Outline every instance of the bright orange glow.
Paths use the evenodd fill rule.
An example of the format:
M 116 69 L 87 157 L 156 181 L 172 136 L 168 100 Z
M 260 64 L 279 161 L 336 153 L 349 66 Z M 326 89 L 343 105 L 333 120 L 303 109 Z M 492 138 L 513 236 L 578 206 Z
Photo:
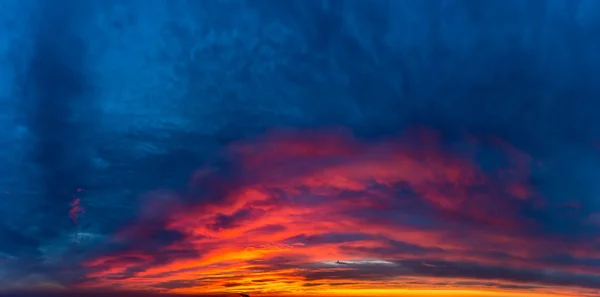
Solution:
M 540 196 L 524 182 L 531 161 L 529 157 L 496 140 L 491 142 L 510 157 L 509 167 L 489 173 L 474 161 L 476 151 L 443 148 L 433 133 L 422 134 L 419 142 L 413 143 L 400 139 L 367 145 L 344 133 L 316 133 L 278 132 L 257 140 L 233 145 L 230 152 L 240 163 L 240 177 L 235 180 L 217 179 L 205 170 L 193 176 L 192 187 L 200 183 L 217 188 L 219 197 L 201 197 L 192 205 L 183 203 L 174 196 L 167 198 L 160 194 L 148 214 L 164 209 L 164 228 L 185 236 L 162 247 L 160 251 L 150 251 L 140 243 L 140 248 L 134 252 L 118 254 L 92 260 L 86 264 L 91 270 L 86 287 L 118 286 L 133 289 L 159 289 L 176 293 L 244 292 L 267 296 L 510 296 L 585 296 L 587 290 L 553 286 L 533 281 L 519 281 L 490 276 L 477 280 L 478 275 L 455 268 L 456 276 L 436 271 L 450 271 L 438 263 L 471 263 L 509 269 L 543 269 L 551 267 L 533 259 L 562 249 L 561 243 L 552 242 L 552 238 L 530 238 L 519 231 L 530 222 L 520 219 L 514 205 L 526 201 L 542 201 Z M 139 226 L 124 231 L 114 242 L 119 242 L 146 230 L 143 221 Z M 581 245 L 576 252 L 582 256 L 589 256 L 594 250 Z M 565 272 L 580 272 L 579 267 L 564 267 Z

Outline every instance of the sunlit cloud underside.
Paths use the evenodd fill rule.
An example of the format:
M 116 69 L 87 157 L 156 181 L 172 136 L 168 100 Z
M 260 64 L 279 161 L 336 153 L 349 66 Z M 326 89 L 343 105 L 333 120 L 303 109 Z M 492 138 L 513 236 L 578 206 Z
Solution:
M 506 296 L 508 291 L 513 296 L 582 296 L 599 287 L 598 271 L 581 263 L 557 267 L 551 261 L 557 254 L 582 259 L 595 257 L 594 242 L 571 242 L 539 231 L 542 222 L 523 215 L 523 208 L 541 212 L 554 207 L 529 182 L 532 170 L 548 170 L 547 166 L 496 138 L 478 139 L 466 136 L 450 145 L 442 143 L 436 132 L 418 129 L 395 138 L 366 143 L 341 131 L 276 131 L 264 136 L 232 144 L 227 151 L 228 166 L 207 165 L 190 178 L 187 192 L 156 191 L 144 198 L 144 209 L 136 224 L 124 228 L 100 247 L 103 252 L 85 261 L 86 275 L 79 287 L 90 289 L 117 288 L 178 293 L 205 293 L 238 292 L 269 295 L 410 296 Z M 487 165 L 478 161 L 481 156 L 496 160 L 497 165 Z

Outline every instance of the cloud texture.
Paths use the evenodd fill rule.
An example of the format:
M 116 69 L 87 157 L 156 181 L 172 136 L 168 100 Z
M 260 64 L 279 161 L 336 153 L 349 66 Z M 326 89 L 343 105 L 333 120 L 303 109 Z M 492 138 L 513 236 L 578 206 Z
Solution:
M 600 42 L 593 38 L 600 28 L 596 1 L 504 1 L 500 2 L 450 1 L 88 1 L 6 1 L 2 23 L 4 34 L 2 53 L 8 70 L 2 70 L 0 94 L 4 168 L 0 171 L 0 296 L 48 293 L 59 295 L 211 294 L 350 296 L 596 296 L 600 291 L 600 143 L 599 96 Z

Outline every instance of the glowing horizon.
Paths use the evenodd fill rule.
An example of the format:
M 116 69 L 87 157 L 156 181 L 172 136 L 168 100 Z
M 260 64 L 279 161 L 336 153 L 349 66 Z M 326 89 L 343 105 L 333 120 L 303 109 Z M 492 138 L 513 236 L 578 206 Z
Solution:
M 412 296 L 434 292 L 440 296 L 456 296 L 469 293 L 474 296 L 494 296 L 508 292 L 532 296 L 573 295 L 581 293 L 553 284 L 552 275 L 545 276 L 543 271 L 554 268 L 535 259 L 545 253 L 560 253 L 562 246 L 548 243 L 549 238 L 530 239 L 524 230 L 532 226 L 511 208 L 524 203 L 543 204 L 544 198 L 525 184 L 532 166 L 541 166 L 528 156 L 494 138 L 483 142 L 468 138 L 462 143 L 472 148 L 453 151 L 444 149 L 433 131 L 420 129 L 394 140 L 366 144 L 346 133 L 280 131 L 246 142 L 236 143 L 230 147 L 231 159 L 240 160 L 238 179 L 215 178 L 222 175 L 205 167 L 190 179 L 190 189 L 198 187 L 223 196 L 218 200 L 202 197 L 192 205 L 185 203 L 178 194 L 163 191 L 149 195 L 138 223 L 119 232 L 108 244 L 132 245 L 128 251 L 90 260 L 84 265 L 90 271 L 82 288 L 120 287 L 141 290 L 157 290 L 156 283 L 163 283 L 167 293 L 219 293 L 229 290 L 261 295 L 276 294 L 356 295 L 369 294 Z M 507 166 L 488 173 L 471 161 L 476 154 L 491 149 L 510 158 Z M 137 242 L 151 242 L 157 231 L 174 238 L 157 250 L 148 250 Z M 577 267 L 564 267 L 562 273 L 582 273 Z M 577 252 L 581 257 L 595 252 L 581 247 Z M 163 263 L 149 266 L 166 255 L 173 255 Z M 506 252 L 504 260 L 489 256 Z M 484 229 L 471 224 L 470 219 L 485 225 Z M 535 273 L 538 280 L 527 280 L 528 273 Z M 477 252 L 470 247 L 476 240 L 478 247 Z M 447 273 L 458 273 L 455 277 L 443 276 Z M 500 214 L 493 211 L 498 207 L 504 208 Z M 474 188 L 479 194 L 471 195 Z

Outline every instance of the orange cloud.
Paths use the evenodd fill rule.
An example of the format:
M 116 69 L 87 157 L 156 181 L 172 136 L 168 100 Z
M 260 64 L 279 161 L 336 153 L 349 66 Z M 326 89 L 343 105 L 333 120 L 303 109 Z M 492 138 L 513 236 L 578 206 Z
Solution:
M 183 197 L 162 193 L 151 203 L 137 225 L 126 229 L 109 244 L 122 247 L 102 257 L 89 260 L 86 265 L 89 270 L 86 281 L 80 285 L 88 288 L 116 287 L 177 293 L 194 293 L 245 292 L 264 295 L 391 296 L 504 296 L 508 291 L 514 296 L 582 296 L 599 287 L 600 272 L 584 265 L 565 265 L 555 272 L 556 266 L 543 257 L 562 253 L 591 258 L 596 251 L 591 245 L 573 248 L 570 244 L 545 235 L 534 236 L 538 223 L 520 214 L 522 207 L 543 207 L 543 198 L 529 184 L 530 168 L 536 165 L 529 156 L 495 139 L 480 143 L 468 138 L 449 144 L 434 133 L 427 131 L 372 143 L 363 142 L 344 132 L 279 131 L 253 140 L 232 145 L 229 149 L 229 157 L 236 162 L 236 174 L 229 177 L 218 177 L 205 170 L 192 177 L 191 187 L 214 187 L 218 197 L 195 197 L 191 204 Z M 504 160 L 500 166 L 487 165 L 477 159 L 482 156 Z

